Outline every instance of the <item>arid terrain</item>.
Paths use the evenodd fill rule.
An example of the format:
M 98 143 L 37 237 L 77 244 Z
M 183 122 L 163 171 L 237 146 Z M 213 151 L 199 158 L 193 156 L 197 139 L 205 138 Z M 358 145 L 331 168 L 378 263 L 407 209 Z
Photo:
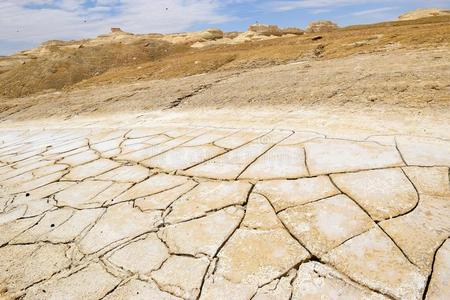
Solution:
M 0 299 L 392 299 L 450 299 L 450 16 L 447 10 L 415 11 L 400 17 L 401 21 L 337 28 L 333 23 L 321 22 L 303 30 L 255 24 L 246 32 L 225 33 L 216 29 L 193 33 L 133 35 L 117 29 L 96 39 L 77 41 L 49 41 L 39 47 L 0 58 Z

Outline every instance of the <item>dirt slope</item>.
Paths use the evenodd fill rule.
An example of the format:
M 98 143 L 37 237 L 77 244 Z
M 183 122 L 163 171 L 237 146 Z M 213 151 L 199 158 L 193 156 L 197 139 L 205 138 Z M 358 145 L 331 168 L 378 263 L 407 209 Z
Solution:
M 349 27 L 326 33 L 314 33 L 297 36 L 287 36 L 261 41 L 255 41 L 232 45 L 223 44 L 215 46 L 200 48 L 190 47 L 195 40 L 190 43 L 170 43 L 168 38 L 160 35 L 149 35 L 137 36 L 119 33 L 88 41 L 50 42 L 39 48 L 12 56 L 0 58 L 0 96 L 12 98 L 25 96 L 51 89 L 56 90 L 70 90 L 92 85 L 121 83 L 150 79 L 165 79 L 221 71 L 237 71 L 282 64 L 296 61 L 323 60 L 345 57 L 356 54 L 386 52 L 393 48 L 414 49 L 422 48 L 447 47 L 450 43 L 450 17 L 443 16 L 410 21 L 392 22 L 370 25 Z

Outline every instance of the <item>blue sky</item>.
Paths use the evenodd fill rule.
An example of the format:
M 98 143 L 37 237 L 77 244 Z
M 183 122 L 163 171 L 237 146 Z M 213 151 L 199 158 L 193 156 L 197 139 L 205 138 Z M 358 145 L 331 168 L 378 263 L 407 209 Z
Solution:
M 256 22 L 274 24 L 284 27 L 292 26 L 304 27 L 311 21 L 323 19 L 333 20 L 342 26 L 354 24 L 371 23 L 395 19 L 404 12 L 418 8 L 429 7 L 450 8 L 450 0 L 335 0 L 187 0 L 0 0 L 0 55 L 6 55 L 21 50 L 33 47 L 44 41 L 52 39 L 76 39 L 92 37 L 108 32 L 110 27 L 120 27 L 124 30 L 136 33 L 160 32 L 164 33 L 199 30 L 212 27 L 217 27 L 227 31 L 243 31 L 251 24 Z

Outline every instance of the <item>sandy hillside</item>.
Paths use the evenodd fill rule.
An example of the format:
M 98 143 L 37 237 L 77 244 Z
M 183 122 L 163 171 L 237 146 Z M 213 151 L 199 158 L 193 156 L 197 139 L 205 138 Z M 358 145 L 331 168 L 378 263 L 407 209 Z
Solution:
M 37 48 L 8 57 L 0 58 L 0 95 L 7 98 L 21 97 L 45 91 L 49 89 L 67 91 L 93 85 L 113 84 L 158 79 L 179 78 L 192 75 L 225 71 L 233 71 L 237 72 L 300 61 L 325 61 L 362 54 L 377 54 L 397 49 L 429 49 L 448 46 L 450 33 L 450 16 L 441 16 L 410 21 L 394 22 L 362 26 L 355 26 L 329 31 L 322 27 L 323 32 L 298 31 L 267 28 L 258 28 L 242 33 L 224 33 L 219 30 L 208 30 L 203 32 L 169 35 L 164 36 L 156 34 L 134 35 L 119 31 L 90 40 L 65 42 L 59 41 L 50 41 Z

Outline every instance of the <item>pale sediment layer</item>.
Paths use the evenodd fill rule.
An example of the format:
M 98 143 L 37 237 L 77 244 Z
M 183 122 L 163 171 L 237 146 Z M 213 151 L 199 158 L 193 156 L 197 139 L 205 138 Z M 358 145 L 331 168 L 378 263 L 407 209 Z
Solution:
M 72 297 L 90 299 L 179 299 L 300 299 L 319 297 L 422 299 L 441 299 L 449 296 L 445 281 L 450 271 L 447 261 L 450 230 L 449 158 L 450 139 L 440 136 L 424 138 L 417 133 L 401 134 L 401 123 L 394 134 L 383 135 L 374 127 L 367 131 L 350 131 L 343 135 L 337 130 L 314 127 L 310 131 L 288 128 L 281 129 L 269 121 L 259 128 L 248 126 L 223 126 L 228 117 L 201 125 L 201 116 L 192 114 L 199 124 L 176 118 L 166 122 L 145 117 L 113 120 L 82 119 L 49 124 L 47 129 L 37 129 L 34 122 L 0 130 L 0 296 L 32 299 Z

